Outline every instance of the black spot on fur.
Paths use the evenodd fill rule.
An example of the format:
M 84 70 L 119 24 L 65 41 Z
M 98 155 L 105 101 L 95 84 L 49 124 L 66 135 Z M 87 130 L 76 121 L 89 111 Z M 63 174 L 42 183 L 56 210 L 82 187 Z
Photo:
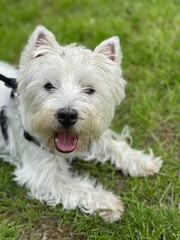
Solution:
M 2 108 L 0 112 L 0 123 L 2 134 L 4 138 L 4 139 L 8 144 L 8 119 L 6 113 L 6 108 L 5 106 L 3 107 Z

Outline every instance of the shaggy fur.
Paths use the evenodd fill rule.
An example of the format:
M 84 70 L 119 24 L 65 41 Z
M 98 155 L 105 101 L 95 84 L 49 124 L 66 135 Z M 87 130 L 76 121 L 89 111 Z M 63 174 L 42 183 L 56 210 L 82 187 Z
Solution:
M 0 82 L 0 103 L 1 113 L 5 114 L 6 121 L 5 128 L 8 137 L 6 140 L 0 130 L 0 157 L 16 166 L 14 173 L 16 182 L 20 185 L 25 186 L 31 196 L 52 206 L 62 203 L 64 209 L 72 209 L 78 207 L 85 213 L 94 214 L 98 213 L 103 219 L 112 222 L 117 221 L 121 216 L 124 208 L 120 198 L 112 193 L 104 190 L 102 186 L 89 178 L 75 175 L 70 170 L 70 162 L 75 158 L 82 158 L 87 161 L 96 160 L 103 163 L 109 160 L 117 169 L 121 169 L 125 175 L 136 176 L 148 176 L 158 172 L 162 164 L 162 159 L 154 157 L 152 150 L 149 155 L 132 148 L 128 143 L 129 133 L 126 127 L 121 136 L 108 129 L 108 127 L 114 115 L 115 107 L 121 103 L 125 96 L 125 84 L 120 67 L 122 56 L 118 36 L 105 40 L 92 51 L 82 47 L 78 47 L 74 44 L 66 46 L 59 45 L 55 39 L 54 35 L 42 26 L 38 26 L 30 37 L 28 43 L 21 56 L 19 70 L 5 63 L 0 62 L 0 73 L 8 77 L 13 77 L 18 79 L 17 95 L 12 98 L 10 89 Z

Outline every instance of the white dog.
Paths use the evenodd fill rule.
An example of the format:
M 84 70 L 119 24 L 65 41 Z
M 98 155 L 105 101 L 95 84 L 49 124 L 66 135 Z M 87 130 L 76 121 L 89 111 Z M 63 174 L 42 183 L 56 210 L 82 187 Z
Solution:
M 27 45 L 20 58 L 20 67 L 18 71 L 4 62 L 0 62 L 0 74 L 11 78 L 12 82 L 6 86 L 0 80 L 0 108 L 1 112 L 0 153 L 2 158 L 16 166 L 14 173 L 16 182 L 27 188 L 31 196 L 52 206 L 62 203 L 64 209 L 72 209 L 78 207 L 85 213 L 94 214 L 98 213 L 105 221 L 113 222 L 120 219 L 123 209 L 123 205 L 119 197 L 103 189 L 103 187 L 87 177 L 78 176 L 70 171 L 70 163 L 75 158 L 82 158 L 87 161 L 96 160 L 103 163 L 108 160 L 118 169 L 122 170 L 125 175 L 136 176 L 148 176 L 158 172 L 162 164 L 160 157 L 155 158 L 152 152 L 146 154 L 142 151 L 132 149 L 126 141 L 129 136 L 127 131 L 120 135 L 111 131 L 108 127 L 113 117 L 115 108 L 125 97 L 125 84 L 120 67 L 122 56 L 118 37 L 113 37 L 104 41 L 92 51 L 75 45 L 62 46 L 57 43 L 53 34 L 42 26 L 38 26 L 30 37 Z M 17 87 L 14 81 L 13 77 L 17 79 Z

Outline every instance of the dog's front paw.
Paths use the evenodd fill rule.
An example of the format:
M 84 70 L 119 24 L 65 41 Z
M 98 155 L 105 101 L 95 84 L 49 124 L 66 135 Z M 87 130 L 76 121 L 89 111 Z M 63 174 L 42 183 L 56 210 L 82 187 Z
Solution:
M 128 168 L 128 174 L 131 176 L 144 176 L 144 177 L 158 173 L 161 167 L 163 162 L 161 158 L 162 157 L 155 157 L 151 149 L 149 154 L 147 154 L 142 151 L 140 151 L 134 150 L 131 156 L 132 158 L 132 160 Z
M 112 203 L 112 207 L 110 208 L 105 209 L 101 208 L 97 209 L 97 212 L 99 215 L 103 220 L 108 222 L 111 223 L 118 221 L 121 217 L 124 210 L 124 207 L 122 203 L 119 199 L 117 199 L 113 202 Z
M 159 172 L 163 162 L 161 158 L 162 157 L 154 157 L 153 153 L 150 153 L 152 154 L 146 156 L 143 172 L 143 176 L 153 175 L 154 174 Z
M 111 223 L 115 222 L 120 219 L 122 214 L 124 210 L 123 204 L 121 200 L 116 196 L 110 192 L 105 191 L 105 190 L 100 187 L 101 188 L 96 188 L 96 191 L 91 194 L 90 193 L 87 199 L 87 197 L 83 198 L 83 200 L 80 205 L 81 210 L 92 215 L 96 215 L 97 214 L 104 220 Z

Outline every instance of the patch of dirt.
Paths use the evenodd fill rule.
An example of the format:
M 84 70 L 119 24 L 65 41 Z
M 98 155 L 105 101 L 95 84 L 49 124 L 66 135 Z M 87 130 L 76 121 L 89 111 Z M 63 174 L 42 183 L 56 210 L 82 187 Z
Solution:
M 158 142 L 162 143 L 164 148 L 168 148 L 172 146 L 174 145 L 172 144 L 179 144 L 179 148 L 180 146 L 180 131 L 178 130 L 179 126 L 179 123 L 175 122 L 176 121 L 170 122 L 172 121 L 168 121 L 164 123 L 160 123 L 154 131 L 149 133 L 144 139 L 143 137 L 143 144 L 145 143 L 150 147 L 157 143 Z
M 158 137 L 162 140 L 165 140 L 167 144 L 173 143 L 178 137 L 176 131 L 178 130 L 174 128 L 176 127 L 169 125 L 171 124 L 166 123 L 168 124 L 162 124 L 159 129 L 158 128 L 155 132 Z
M 179 126 L 179 123 L 177 122 L 170 122 L 170 121 L 163 124 L 163 122 L 159 127 L 159 128 L 155 130 L 155 136 L 163 143 L 163 147 L 166 149 L 173 147 L 171 146 L 176 146 L 176 149 L 180 149 L 180 131 L 178 130 Z M 174 154 L 178 157 L 180 157 L 180 152 L 179 150 Z
M 59 217 L 55 215 L 50 215 L 52 216 L 45 216 L 38 219 L 34 222 L 33 226 L 29 229 L 25 229 L 25 231 L 16 239 L 21 240 L 84 240 L 86 239 L 85 234 L 86 233 L 78 233 L 74 231 L 72 227 L 68 227 L 60 226 L 59 221 Z

